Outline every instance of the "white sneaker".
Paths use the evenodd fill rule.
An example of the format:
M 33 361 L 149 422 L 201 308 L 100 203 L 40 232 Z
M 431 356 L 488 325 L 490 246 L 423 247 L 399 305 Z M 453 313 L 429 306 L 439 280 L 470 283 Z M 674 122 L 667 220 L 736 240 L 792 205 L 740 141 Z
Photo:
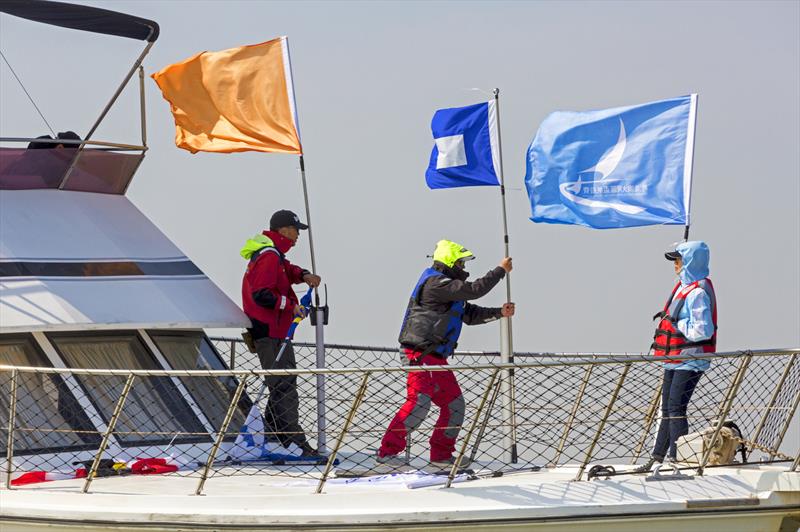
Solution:
M 430 464 L 435 467 L 441 468 L 441 469 L 449 471 L 455 463 L 455 457 L 451 457 L 446 460 L 435 460 L 430 461 Z M 469 467 L 471 465 L 471 461 L 469 457 L 463 456 L 458 467 L 462 469 Z
M 375 456 L 376 465 L 377 464 L 389 467 L 404 467 L 409 465 L 409 463 L 404 456 L 396 455 L 387 455 L 382 457 L 377 454 Z

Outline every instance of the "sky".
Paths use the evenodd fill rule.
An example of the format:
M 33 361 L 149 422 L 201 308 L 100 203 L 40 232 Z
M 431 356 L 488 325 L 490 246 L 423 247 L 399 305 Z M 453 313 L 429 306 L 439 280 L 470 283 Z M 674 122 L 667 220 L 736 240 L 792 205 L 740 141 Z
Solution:
M 629 105 L 696 92 L 699 96 L 692 203 L 691 238 L 705 240 L 711 248 L 711 273 L 719 298 L 720 350 L 800 346 L 800 3 L 791 2 L 673 2 L 464 2 L 245 2 L 97 1 L 85 3 L 154 19 L 161 25 L 161 36 L 145 62 L 149 153 L 128 191 L 129 197 L 237 303 L 244 265 L 237 252 L 246 238 L 264 229 L 272 211 L 288 207 L 306 218 L 296 156 L 272 154 L 190 154 L 173 146 L 174 128 L 168 106 L 148 75 L 203 50 L 218 50 L 289 35 L 301 132 L 304 145 L 318 270 L 327 284 L 332 312 L 327 341 L 392 346 L 411 289 L 438 239 L 447 238 L 466 245 L 478 258 L 469 265 L 474 279 L 497 265 L 503 253 L 499 189 L 484 187 L 430 191 L 423 174 L 431 151 L 430 119 L 435 109 L 486 101 L 492 88 L 498 87 L 508 198 L 510 245 L 514 263 L 512 298 L 517 304 L 513 341 L 518 351 L 642 352 L 652 340 L 651 314 L 660 309 L 674 281 L 672 266 L 663 259 L 663 250 L 683 236 L 680 225 L 606 231 L 532 223 L 524 182 L 526 150 L 544 116 L 555 110 L 582 110 Z M 85 134 L 142 47 L 141 42 L 67 30 L 3 16 L 0 46 L 55 130 Z M 3 63 L 1 73 L 2 136 L 35 136 L 48 131 Z M 94 138 L 122 142 L 140 140 L 137 84 L 133 81 Z M 466 327 L 460 346 L 470 349 L 497 349 L 499 326 Z M 310 267 L 307 233 L 289 258 Z M 499 306 L 506 292 L 500 285 L 480 303 Z M 297 338 L 314 338 L 309 327 Z
M 683 235 L 683 226 L 663 226 L 608 231 L 532 223 L 524 183 L 526 150 L 542 120 L 554 110 L 582 110 L 622 106 L 695 93 L 699 94 L 690 237 L 706 241 L 711 249 L 711 272 L 719 304 L 719 350 L 800 347 L 800 2 L 357 2 L 145 1 L 84 2 L 156 20 L 162 33 L 146 60 L 147 140 L 150 148 L 127 196 L 238 304 L 244 263 L 237 252 L 246 239 L 266 227 L 272 211 L 288 207 L 306 219 L 296 156 L 271 154 L 192 154 L 174 147 L 174 121 L 150 74 L 203 50 L 219 50 L 289 35 L 300 126 L 305 153 L 318 271 L 328 286 L 331 321 L 325 332 L 327 342 L 393 346 L 408 297 L 437 240 L 445 238 L 464 244 L 478 257 L 469 264 L 474 279 L 498 264 L 503 252 L 499 189 L 483 187 L 430 191 L 423 178 L 432 145 L 429 123 L 435 109 L 487 101 L 492 87 L 500 88 L 501 131 L 508 196 L 510 246 L 513 258 L 514 342 L 516 351 L 559 352 L 643 352 L 649 347 L 653 332 L 652 315 L 662 307 L 676 279 L 662 253 Z M 0 17 L 0 47 L 55 130 L 85 134 L 144 45 L 138 41 L 72 31 L 5 16 Z M 34 137 L 48 131 L 3 63 L 0 67 L 0 135 Z M 137 84 L 131 83 L 94 137 L 99 140 L 137 143 L 140 139 Z M 500 328 L 493 324 L 464 328 L 460 348 L 497 350 Z M 309 268 L 307 233 L 288 258 Z M 503 302 L 505 290 L 500 286 L 479 302 L 493 307 Z M 297 339 L 313 341 L 313 328 L 301 327 Z

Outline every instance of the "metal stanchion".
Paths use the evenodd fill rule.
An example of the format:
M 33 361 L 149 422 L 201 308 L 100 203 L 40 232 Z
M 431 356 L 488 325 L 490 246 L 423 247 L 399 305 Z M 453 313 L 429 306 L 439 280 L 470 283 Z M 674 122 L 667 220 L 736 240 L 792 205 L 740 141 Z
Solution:
M 445 488 L 450 488 L 460 465 L 463 456 L 465 452 L 488 398 L 489 394 L 493 387 L 498 374 L 500 370 L 496 368 L 493 372 L 490 380 L 483 394 L 477 410 L 469 429 L 462 443 L 461 448 L 457 456 L 449 473 Z
M 552 462 L 554 466 L 558 466 L 558 461 L 562 453 L 576 416 L 581 404 L 587 386 L 593 370 L 593 366 L 590 363 L 585 370 L 583 378 L 574 403 L 570 413 L 555 455 Z
M 205 483 L 208 477 L 208 474 L 212 466 L 219 448 L 225 435 L 246 384 L 247 378 L 243 375 L 236 389 L 223 421 L 209 455 L 200 480 L 196 489 L 195 495 L 201 495 Z
M 328 476 L 332 468 L 341 445 L 346 434 L 359 407 L 363 400 L 367 388 L 368 380 L 370 376 L 370 372 L 366 372 L 363 377 L 359 388 L 354 399 L 353 404 L 349 412 L 344 425 L 326 464 L 325 469 L 316 490 L 317 495 L 321 493 Z
M 410 463 L 411 457 L 411 447 L 413 443 L 412 439 L 413 431 L 408 431 L 406 437 L 405 460 L 407 464 Z
M 773 460 L 776 455 L 778 450 L 789 427 L 800 402 L 800 391 L 796 395 L 792 406 L 787 414 L 786 418 L 777 438 L 773 443 L 771 452 L 770 453 L 770 460 Z
M 14 433 L 17 397 L 18 377 L 18 370 L 14 368 L 11 372 L 11 391 L 8 420 L 7 457 L 6 488 L 11 490 L 11 479 L 13 467 Z
M 100 446 L 87 475 L 82 491 L 83 493 L 87 493 L 91 483 L 98 469 L 103 454 L 107 447 L 109 438 L 113 431 L 124 406 L 125 402 L 130 391 L 135 377 L 133 374 L 130 374 L 125 383 L 124 387 L 102 439 Z
M 633 458 L 630 463 L 633 465 L 638 461 L 653 423 L 657 416 L 658 407 L 660 403 L 660 398 L 663 386 L 663 379 L 661 379 L 660 384 L 655 390 L 644 419 L 644 425 L 641 438 L 635 449 Z
M 485 433 L 485 430 L 488 424 L 489 418 L 493 409 L 501 388 L 501 387 L 498 383 L 494 388 L 488 407 L 486 408 L 486 412 L 471 452 L 469 460 L 473 462 L 476 458 L 479 447 Z
M 775 403 L 785 381 L 788 376 L 798 354 L 794 354 L 789 360 L 773 393 L 763 415 L 760 420 L 758 425 L 751 438 L 749 438 L 751 442 L 748 449 L 748 454 L 753 451 L 754 446 L 757 442 L 766 423 L 768 417 L 774 407 Z M 792 419 L 790 415 L 788 419 Z
M 613 409 L 614 404 L 628 372 L 631 366 L 631 363 L 626 363 L 612 395 L 607 406 L 602 419 L 584 459 L 574 480 L 579 482 L 585 469 L 592 457 L 594 449 L 601 436 L 606 423 Z

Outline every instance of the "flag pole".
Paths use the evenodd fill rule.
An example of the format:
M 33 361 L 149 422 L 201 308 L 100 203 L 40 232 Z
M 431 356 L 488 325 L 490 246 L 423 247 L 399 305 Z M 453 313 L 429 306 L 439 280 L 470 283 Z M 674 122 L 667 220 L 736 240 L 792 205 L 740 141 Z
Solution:
M 308 232 L 312 273 L 317 274 L 315 255 L 315 251 L 313 239 L 313 227 L 311 221 L 307 183 L 304 159 L 302 152 L 299 156 L 299 161 L 301 178 L 303 190 L 306 220 L 308 227 Z M 319 297 L 317 293 L 316 300 L 317 306 L 319 303 Z
M 324 328 L 327 312 L 327 301 L 324 307 L 320 305 L 319 287 L 315 291 L 315 305 L 311 310 L 316 314 L 311 322 L 315 325 L 316 369 L 325 368 L 326 363 L 325 359 Z M 318 446 L 318 452 L 323 453 L 326 449 L 326 417 L 325 394 L 325 375 L 316 375 L 317 438 Z M 311 218 L 304 157 L 302 149 L 299 158 L 300 171 L 303 190 L 306 219 L 308 230 L 309 243 L 312 273 L 316 275 L 317 270 L 313 237 L 313 226 Z M 287 77 L 289 97 L 298 138 L 300 138 L 299 118 L 297 113 L 288 37 L 282 37 L 283 44 L 285 73 Z
M 686 223 L 684 233 L 684 242 L 688 241 L 690 228 L 691 197 L 694 160 L 694 152 L 696 132 L 697 111 L 698 101 L 698 94 L 691 94 L 690 99 L 689 124 L 687 134 L 685 164 L 688 168 L 688 184 L 684 180 L 684 188 L 686 212 Z
M 315 325 L 316 365 L 318 369 L 324 368 L 326 357 L 324 339 L 324 331 L 326 308 L 320 305 L 319 287 L 315 291 L 315 306 L 311 309 L 315 314 Z M 325 395 L 325 380 L 324 375 L 316 375 L 317 426 L 318 452 L 323 453 L 326 449 L 326 418 Z M 313 236 L 313 227 L 310 212 L 308 192 L 304 159 L 304 154 L 299 154 L 300 171 L 303 190 L 309 241 L 312 273 L 317 274 Z
M 504 408 L 504 423 L 508 424 L 509 430 L 507 440 L 507 446 L 511 463 L 517 463 L 517 442 L 515 400 L 514 369 L 507 371 L 507 378 L 503 379 L 502 384 L 504 395 L 507 399 L 507 403 Z M 499 88 L 495 88 L 493 92 L 494 96 L 497 125 L 497 129 L 499 160 L 499 174 L 502 209 L 504 251 L 506 257 L 510 256 L 506 201 L 503 164 L 499 103 Z M 514 363 L 512 324 L 512 320 L 509 316 L 501 319 L 501 362 Z M 511 274 L 507 272 L 505 276 L 506 284 L 506 301 L 511 302 Z

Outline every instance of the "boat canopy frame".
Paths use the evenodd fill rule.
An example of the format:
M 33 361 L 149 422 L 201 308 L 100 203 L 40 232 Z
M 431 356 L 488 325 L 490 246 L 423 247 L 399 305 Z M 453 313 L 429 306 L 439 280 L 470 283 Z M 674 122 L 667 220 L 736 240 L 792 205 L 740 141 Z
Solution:
M 59 190 L 65 189 L 87 145 L 91 144 L 92 137 L 135 73 L 139 72 L 140 113 L 142 146 L 128 145 L 119 145 L 125 148 L 134 148 L 141 151 L 142 159 L 147 150 L 143 61 L 158 38 L 160 31 L 159 25 L 155 21 L 118 12 L 94 7 L 44 0 L 4 0 L 0 5 L 0 12 L 41 23 L 72 29 L 145 41 L 147 43 L 87 133 L 78 144 L 77 150 L 58 185 Z M 22 140 L 17 138 L 0 138 L 0 142 L 10 142 Z M 46 139 L 25 139 L 40 142 Z M 114 147 L 109 143 L 104 143 L 106 147 Z M 59 141 L 58 144 L 71 144 Z

